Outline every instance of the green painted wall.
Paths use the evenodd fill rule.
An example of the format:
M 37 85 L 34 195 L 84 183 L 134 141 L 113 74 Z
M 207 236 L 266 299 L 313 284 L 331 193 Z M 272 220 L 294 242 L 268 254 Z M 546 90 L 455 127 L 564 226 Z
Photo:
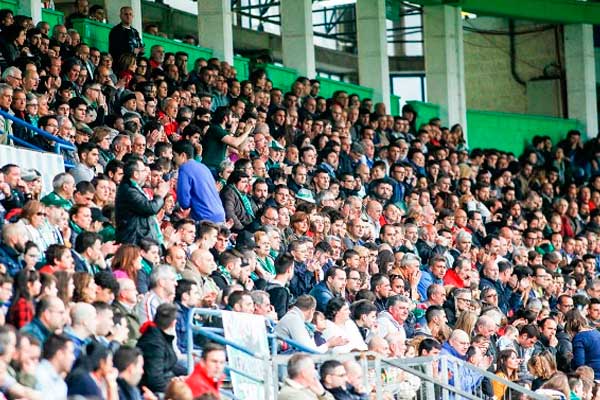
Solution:
M 576 120 L 530 115 L 470 110 L 467 111 L 468 143 L 470 148 L 495 148 L 505 151 L 513 152 L 517 156 L 521 154 L 527 144 L 531 142 L 532 138 L 537 135 L 548 135 L 555 144 L 566 136 L 567 131 L 574 129 L 581 129 L 580 125 Z
M 527 144 L 531 142 L 532 138 L 537 135 L 546 135 L 551 137 L 554 144 L 564 138 L 569 130 L 576 129 L 581 129 L 581 125 L 576 120 L 521 114 L 471 110 L 467 110 L 468 143 L 470 148 L 493 148 L 513 153 L 517 156 L 521 154 Z M 439 116 L 439 106 L 435 104 L 413 101 L 408 101 L 418 113 L 417 126 L 426 123 L 432 118 Z

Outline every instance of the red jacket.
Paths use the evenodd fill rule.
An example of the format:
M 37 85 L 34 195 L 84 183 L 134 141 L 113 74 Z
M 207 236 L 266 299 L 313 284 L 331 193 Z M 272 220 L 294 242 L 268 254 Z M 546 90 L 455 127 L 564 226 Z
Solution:
M 446 273 L 443 280 L 444 286 L 450 285 L 455 287 L 458 288 L 464 288 L 465 286 L 463 281 L 457 274 L 454 269 L 449 269 Z
M 195 367 L 193 372 L 185 381 L 188 386 L 192 391 L 192 394 L 194 398 L 198 397 L 206 393 L 210 393 L 215 395 L 220 399 L 220 393 L 219 391 L 223 381 L 223 376 L 216 382 L 211 378 L 206 375 L 206 371 L 201 363 L 197 363 Z

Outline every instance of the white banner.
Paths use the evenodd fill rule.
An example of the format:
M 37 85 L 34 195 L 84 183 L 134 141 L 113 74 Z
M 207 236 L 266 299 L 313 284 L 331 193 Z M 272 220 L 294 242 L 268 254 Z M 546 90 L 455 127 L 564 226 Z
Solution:
M 262 384 L 232 371 L 230 371 L 235 397 L 241 400 L 252 400 L 273 399 L 273 387 L 270 369 L 266 367 L 264 362 L 227 345 L 228 364 L 230 368 L 240 371 L 249 376 L 262 380 L 267 383 Z M 268 358 L 270 354 L 264 317 L 256 315 L 236 312 L 222 311 L 222 318 L 225 338 L 253 352 Z

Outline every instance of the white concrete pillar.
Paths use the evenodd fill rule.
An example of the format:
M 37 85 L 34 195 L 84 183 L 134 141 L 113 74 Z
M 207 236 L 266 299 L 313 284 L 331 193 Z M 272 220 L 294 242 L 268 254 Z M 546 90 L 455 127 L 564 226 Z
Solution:
M 598 120 L 596 95 L 595 58 L 592 25 L 574 24 L 564 26 L 564 41 L 566 68 L 568 117 L 576 119 L 584 125 L 584 134 L 589 138 L 596 137 L 598 133 Z
M 200 0 L 198 3 L 198 29 L 199 41 L 201 46 L 213 49 L 214 56 L 233 65 L 234 57 L 233 44 L 232 21 L 231 2 L 227 0 Z
M 440 117 L 447 126 L 460 123 L 466 135 L 467 130 L 466 117 L 466 100 L 464 66 L 463 32 L 462 27 L 461 8 L 448 6 L 429 6 L 423 8 L 424 48 L 427 93 L 427 101 L 440 105 L 441 113 Z
M 31 17 L 33 21 L 34 25 L 42 20 L 42 2 L 39 0 L 20 0 L 17 4 L 17 13 L 15 14 L 22 15 L 26 15 Z
M 142 15 L 141 0 L 104 0 L 104 5 L 106 12 L 106 16 L 108 23 L 112 25 L 116 25 L 120 23 L 120 12 L 121 8 L 127 6 L 132 8 L 133 12 L 133 21 L 132 26 L 138 31 L 141 37 L 143 32 L 142 19 Z
M 316 67 L 313 37 L 312 10 L 312 0 L 281 0 L 280 5 L 282 47 L 283 61 L 284 65 L 288 67 L 294 68 L 302 75 L 312 79 L 316 76 Z
M 356 7 L 356 23 L 358 48 L 359 84 L 374 89 L 374 101 L 385 103 L 387 111 L 390 112 L 390 84 L 386 24 L 386 15 L 385 0 L 357 0 Z

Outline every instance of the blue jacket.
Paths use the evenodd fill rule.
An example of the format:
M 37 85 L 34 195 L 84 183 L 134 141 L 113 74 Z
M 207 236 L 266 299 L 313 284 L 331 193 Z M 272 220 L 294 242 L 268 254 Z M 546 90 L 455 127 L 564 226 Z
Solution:
M 449 359 L 447 364 L 449 377 L 448 380 L 448 384 L 457 387 L 462 390 L 469 393 L 473 393 L 476 388 L 480 385 L 484 376 L 471 369 L 461 365 Z M 448 342 L 444 342 L 442 346 L 441 355 L 449 355 L 464 361 L 466 362 L 465 357 L 459 354 Z M 440 367 L 441 369 L 441 362 Z
M 429 271 L 421 270 L 421 278 L 418 284 L 417 289 L 422 302 L 427 300 L 427 290 L 431 284 L 438 284 L 443 285 L 443 279 L 439 279 L 435 277 Z
M 31 335 L 39 341 L 42 346 L 47 339 L 52 333 L 46 328 L 38 318 L 34 318 L 31 322 L 26 325 L 21 329 L 21 333 L 26 333 Z
M 6 266 L 8 274 L 13 278 L 22 268 L 22 266 L 18 259 L 19 255 L 15 250 L 3 243 L 4 244 L 0 244 L 0 263 Z
M 178 348 L 183 355 L 187 354 L 188 338 L 188 320 L 191 309 L 185 306 L 179 302 L 176 302 L 177 309 L 176 330 L 176 334 L 177 344 Z M 195 333 L 193 339 L 193 343 L 202 343 L 202 335 Z M 196 349 L 200 349 L 200 346 L 196 345 L 193 347 Z
M 595 329 L 578 332 L 573 338 L 572 344 L 573 346 L 573 354 L 572 367 L 575 369 L 583 365 L 591 367 L 594 371 L 595 379 L 600 379 L 600 332 Z
M 294 275 L 290 282 L 289 288 L 292 295 L 296 298 L 304 294 L 308 294 L 313 287 L 316 283 L 315 275 L 311 272 L 306 269 L 306 264 L 302 263 L 294 262 Z
M 191 218 L 197 221 L 204 220 L 208 220 L 215 223 L 221 223 L 225 222 L 225 211 L 221 200 L 217 191 L 215 181 L 209 169 L 203 164 L 194 160 L 190 160 L 180 166 L 177 187 L 177 196 L 179 204 L 182 208 L 186 209 L 191 207 Z
M 324 313 L 326 309 L 328 302 L 335 296 L 328 287 L 325 281 L 322 281 L 313 287 L 309 294 L 315 298 L 317 303 L 317 310 Z

